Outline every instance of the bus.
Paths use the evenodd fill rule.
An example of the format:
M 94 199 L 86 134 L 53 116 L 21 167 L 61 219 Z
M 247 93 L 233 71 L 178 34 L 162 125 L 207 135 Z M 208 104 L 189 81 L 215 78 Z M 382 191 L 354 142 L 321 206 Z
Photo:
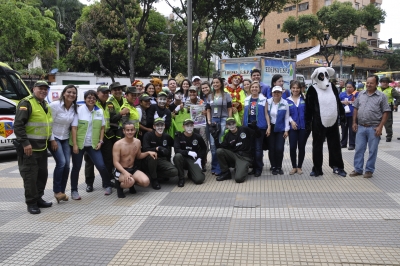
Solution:
M 389 71 L 385 72 L 379 72 L 375 73 L 379 78 L 380 79 L 384 77 L 387 77 L 393 81 L 400 81 L 400 71 Z

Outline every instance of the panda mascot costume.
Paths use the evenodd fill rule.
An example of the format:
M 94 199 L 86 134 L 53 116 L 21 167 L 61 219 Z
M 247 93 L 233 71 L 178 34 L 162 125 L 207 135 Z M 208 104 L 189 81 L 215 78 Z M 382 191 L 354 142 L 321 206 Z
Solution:
M 346 122 L 344 108 L 340 101 L 336 87 L 328 79 L 333 76 L 335 72 L 333 68 L 327 67 L 320 67 L 315 70 L 311 76 L 312 84 L 309 88 L 306 95 L 306 106 L 305 117 L 307 130 L 312 131 L 313 140 L 312 147 L 313 168 L 310 175 L 315 177 L 323 175 L 322 169 L 323 161 L 323 144 L 326 137 L 329 153 L 329 166 L 333 169 L 333 173 L 344 177 L 348 174 L 344 170 L 344 164 L 342 158 L 338 117 L 341 125 Z

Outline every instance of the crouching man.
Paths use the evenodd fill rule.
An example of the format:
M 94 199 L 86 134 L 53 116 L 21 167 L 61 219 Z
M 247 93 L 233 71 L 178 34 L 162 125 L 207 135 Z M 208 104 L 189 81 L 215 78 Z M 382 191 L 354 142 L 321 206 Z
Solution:
M 255 122 L 248 127 L 243 126 L 237 127 L 235 119 L 231 117 L 226 120 L 226 128 L 228 129 L 223 137 L 221 145 L 218 141 L 219 132 L 211 130 L 211 134 L 215 141 L 217 148 L 217 156 L 221 171 L 221 175 L 216 178 L 217 181 L 222 181 L 232 179 L 229 168 L 236 168 L 235 180 L 238 184 L 244 182 L 248 174 L 248 169 L 253 160 L 252 155 L 252 150 L 254 137 L 259 137 L 261 134 Z
M 142 149 L 145 152 L 151 151 L 157 153 L 157 160 L 151 155 L 147 156 L 144 160 L 144 162 L 147 167 L 147 172 L 150 178 L 151 184 L 154 190 L 159 190 L 161 187 L 157 179 L 163 178 L 164 180 L 178 175 L 178 171 L 176 167 L 170 162 L 171 156 L 171 151 L 174 141 L 171 136 L 164 132 L 165 126 L 165 121 L 161 118 L 156 118 L 153 125 L 154 131 L 146 133 L 143 138 L 143 142 Z
M 150 152 L 141 152 L 141 141 L 135 138 L 136 130 L 133 122 L 126 122 L 123 126 L 123 132 L 125 137 L 115 143 L 113 147 L 113 164 L 116 169 L 115 173 L 117 193 L 119 198 L 124 198 L 125 196 L 123 189 L 128 187 L 131 194 L 136 193 L 134 186 L 134 184 L 138 184 L 139 186 L 146 187 L 150 184 L 149 178 L 134 165 L 136 159 L 143 159 L 149 156 L 153 157 L 155 160 L 157 157 L 157 153 L 149 151 Z
M 184 132 L 176 132 L 174 142 L 174 147 L 175 155 L 173 159 L 175 166 L 178 170 L 178 174 L 179 178 L 178 185 L 179 187 L 183 187 L 185 182 L 184 177 L 184 169 L 188 170 L 188 177 L 196 184 L 201 184 L 204 182 L 205 178 L 201 165 L 202 165 L 201 158 L 204 158 L 207 149 L 204 141 L 202 137 L 198 134 L 193 132 L 194 128 L 194 123 L 192 119 L 187 119 L 183 121 Z

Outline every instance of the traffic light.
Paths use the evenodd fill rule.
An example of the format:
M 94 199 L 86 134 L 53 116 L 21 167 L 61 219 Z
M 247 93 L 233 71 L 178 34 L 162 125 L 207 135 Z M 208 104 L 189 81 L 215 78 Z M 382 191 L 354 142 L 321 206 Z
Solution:
M 388 39 L 388 47 L 391 48 L 392 48 L 392 38 Z
M 351 67 L 351 72 L 354 72 L 355 70 L 355 64 L 352 64 Z

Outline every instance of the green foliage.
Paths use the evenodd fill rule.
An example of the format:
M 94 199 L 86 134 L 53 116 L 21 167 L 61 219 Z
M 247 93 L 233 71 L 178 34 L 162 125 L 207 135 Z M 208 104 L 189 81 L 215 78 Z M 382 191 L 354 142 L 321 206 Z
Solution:
M 395 49 L 392 54 L 387 54 L 385 55 L 386 63 L 387 64 L 385 64 L 388 70 L 391 70 L 396 71 L 400 70 L 400 51 L 399 49 Z
M 66 72 L 68 69 L 67 60 L 65 58 L 61 58 L 58 60 L 54 60 L 54 64 L 53 64 L 52 68 L 57 68 L 58 70 L 58 72 Z
M 372 4 L 371 4 L 359 10 L 354 9 L 351 2 L 341 2 L 335 1 L 332 5 L 323 7 L 318 11 L 316 15 L 303 15 L 296 18 L 291 16 L 283 24 L 281 31 L 288 33 L 289 37 L 298 37 L 299 41 L 304 41 L 308 39 L 317 39 L 322 47 L 321 53 L 330 64 L 333 60 L 335 55 L 335 51 L 338 45 L 345 39 L 354 34 L 357 28 L 363 26 L 369 29 L 374 29 L 374 26 L 380 23 L 383 23 L 386 13 L 381 9 Z M 328 45 L 328 41 L 324 38 L 326 34 L 330 34 L 330 39 L 336 41 L 336 45 L 330 46 Z
M 47 16 L 42 15 L 39 9 L 21 2 L 13 0 L 0 0 L 0 60 L 7 62 L 15 69 L 20 69 L 27 66 L 32 59 L 46 49 L 54 45 L 55 41 L 60 40 L 63 36 L 57 31 L 55 21 Z
M 356 47 L 352 51 L 354 55 L 361 58 L 365 57 L 369 57 L 373 55 L 372 51 L 368 48 L 368 44 L 365 42 L 359 42 Z

